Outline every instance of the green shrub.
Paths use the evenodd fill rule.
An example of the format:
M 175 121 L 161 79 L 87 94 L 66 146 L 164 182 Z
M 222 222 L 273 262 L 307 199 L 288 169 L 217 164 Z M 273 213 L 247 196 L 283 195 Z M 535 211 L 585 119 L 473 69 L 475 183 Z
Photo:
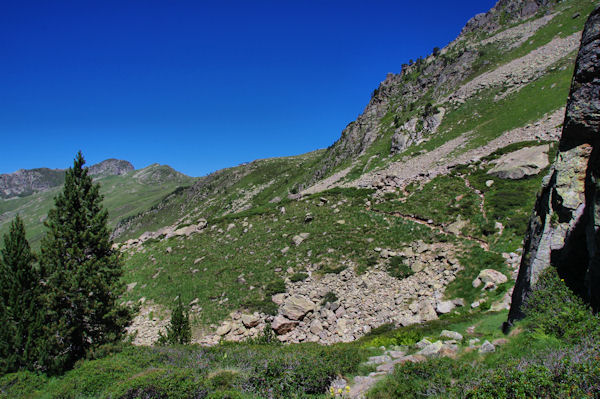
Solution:
M 558 275 L 557 270 L 550 266 L 540 277 L 532 292 L 524 304 L 524 311 L 527 316 L 527 323 L 531 330 L 539 330 L 546 334 L 570 341 L 576 341 L 580 339 L 582 332 L 600 334 L 600 317 L 593 314 L 590 307 L 584 303 L 582 299 L 572 292 Z
M 263 329 L 263 330 L 258 336 L 248 339 L 246 342 L 250 344 L 267 345 L 278 345 L 282 343 L 277 337 L 270 324 L 267 324 Z
M 327 266 L 323 266 L 320 270 L 323 274 L 338 274 L 345 270 L 347 267 L 343 265 L 342 265 L 335 267 L 334 267 L 330 265 L 325 265 Z
M 266 285 L 265 290 L 265 296 L 270 300 L 271 297 L 276 294 L 286 292 L 286 288 L 285 283 L 283 279 L 279 279 L 271 282 Z
M 293 282 L 297 282 L 306 280 L 309 277 L 307 273 L 299 272 L 294 274 L 290 277 L 290 281 Z
M 337 295 L 332 291 L 330 291 L 326 293 L 321 302 L 321 305 L 325 305 L 328 303 L 333 303 L 337 301 L 338 299 Z
M 239 381 L 240 377 L 238 372 L 233 370 L 220 370 L 217 372 L 212 374 L 208 381 L 211 388 L 218 391 L 229 390 L 235 387 L 236 383 Z
M 396 256 L 391 259 L 387 269 L 388 273 L 393 277 L 399 279 L 403 279 L 408 277 L 414 274 L 410 266 L 404 263 L 405 259 L 403 256 Z
M 378 336 L 365 343 L 361 346 L 365 348 L 372 347 L 378 347 L 383 346 L 387 347 L 394 346 L 408 346 L 413 345 L 419 341 L 423 337 L 420 333 L 412 329 L 408 328 L 397 331 L 394 335 L 386 335 Z

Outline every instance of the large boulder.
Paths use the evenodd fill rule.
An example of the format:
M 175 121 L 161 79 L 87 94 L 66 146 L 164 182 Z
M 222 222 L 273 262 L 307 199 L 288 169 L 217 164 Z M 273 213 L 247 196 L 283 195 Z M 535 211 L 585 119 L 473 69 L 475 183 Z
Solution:
M 543 146 L 528 147 L 506 154 L 502 156 L 494 162 L 495 166 L 486 173 L 505 179 L 511 179 L 515 180 L 538 174 L 549 165 L 548 157 L 549 145 L 541 145 Z
M 523 254 L 508 319 L 509 323 L 524 316 L 522 306 L 525 299 L 535 287 L 540 275 L 550 266 L 555 267 L 570 288 L 589 301 L 595 311 L 600 310 L 600 232 L 597 228 L 600 224 L 600 187 L 597 183 L 600 179 L 600 9 L 598 6 L 591 14 L 585 26 L 578 55 L 559 146 L 559 153 L 547 176 L 543 180 L 541 192 L 538 196 L 525 238 Z
M 290 320 L 281 315 L 277 315 L 273 320 L 271 324 L 271 328 L 279 335 L 286 334 L 294 329 L 298 325 L 297 321 Z
M 502 273 L 496 270 L 492 269 L 485 269 L 480 272 L 478 276 L 472 283 L 473 287 L 477 288 L 483 283 L 485 289 L 494 288 L 498 285 L 507 282 L 508 278 Z
M 302 320 L 306 314 L 314 310 L 317 306 L 311 300 L 303 296 L 298 295 L 294 295 L 286 299 L 283 306 L 281 313 L 287 318 L 291 320 Z

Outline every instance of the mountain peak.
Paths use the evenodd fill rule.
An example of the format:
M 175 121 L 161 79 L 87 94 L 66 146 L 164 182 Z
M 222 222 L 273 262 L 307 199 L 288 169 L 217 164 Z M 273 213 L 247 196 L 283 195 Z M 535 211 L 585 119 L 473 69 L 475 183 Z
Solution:
M 101 162 L 97 164 L 92 165 L 88 168 L 90 176 L 96 176 L 100 177 L 116 175 L 123 175 L 135 170 L 134 166 L 128 161 L 111 158 Z

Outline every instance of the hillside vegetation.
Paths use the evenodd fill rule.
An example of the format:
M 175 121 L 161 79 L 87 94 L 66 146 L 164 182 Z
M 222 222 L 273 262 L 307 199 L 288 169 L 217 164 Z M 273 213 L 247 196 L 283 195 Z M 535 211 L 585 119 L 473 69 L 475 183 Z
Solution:
M 439 51 L 406 66 L 380 83 L 362 115 L 344 129 L 339 140 L 328 148 L 296 156 L 259 160 L 194 179 L 157 165 L 123 175 L 98 178 L 124 266 L 125 295 L 119 300 L 138 312 L 129 330 L 131 341 L 92 352 L 65 375 L 51 378 L 28 371 L 0 377 L 0 398 L 128 398 L 455 397 L 459 398 L 592 397 L 600 396 L 600 320 L 551 270 L 538 283 L 539 289 L 526 304 L 526 317 L 507 334 L 502 331 L 521 257 L 524 234 L 539 190 L 555 156 L 582 28 L 595 3 L 588 0 L 542 1 L 529 13 L 525 1 L 501 0 L 491 12 L 470 21 L 457 39 Z M 42 193 L 0 201 L 1 224 L 20 212 L 33 243 L 44 233 L 42 222 L 57 188 Z M 173 308 L 180 300 L 190 312 L 192 345 L 156 345 L 168 324 Z

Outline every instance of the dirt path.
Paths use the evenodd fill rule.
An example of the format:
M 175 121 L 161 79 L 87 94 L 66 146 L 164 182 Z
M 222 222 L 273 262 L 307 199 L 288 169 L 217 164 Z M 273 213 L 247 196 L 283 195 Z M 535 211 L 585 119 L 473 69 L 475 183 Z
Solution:
M 375 209 L 371 208 L 367 208 L 367 210 L 380 214 L 382 214 L 399 218 L 419 224 L 427 227 L 438 232 L 438 233 L 446 235 L 452 235 L 458 238 L 466 240 L 473 241 L 478 243 L 482 249 L 489 250 L 489 244 L 483 240 L 473 236 L 467 235 L 460 233 L 456 233 L 446 230 L 444 225 L 435 222 L 431 220 L 426 219 L 413 215 L 403 214 L 399 212 L 388 212 Z
M 470 182 L 469 182 L 468 178 L 464 177 L 462 177 L 465 183 L 466 187 L 472 190 L 475 194 L 479 196 L 481 201 L 480 200 L 479 208 L 481 213 L 486 221 L 488 220 L 485 209 L 485 198 L 484 194 L 480 191 L 471 186 Z

